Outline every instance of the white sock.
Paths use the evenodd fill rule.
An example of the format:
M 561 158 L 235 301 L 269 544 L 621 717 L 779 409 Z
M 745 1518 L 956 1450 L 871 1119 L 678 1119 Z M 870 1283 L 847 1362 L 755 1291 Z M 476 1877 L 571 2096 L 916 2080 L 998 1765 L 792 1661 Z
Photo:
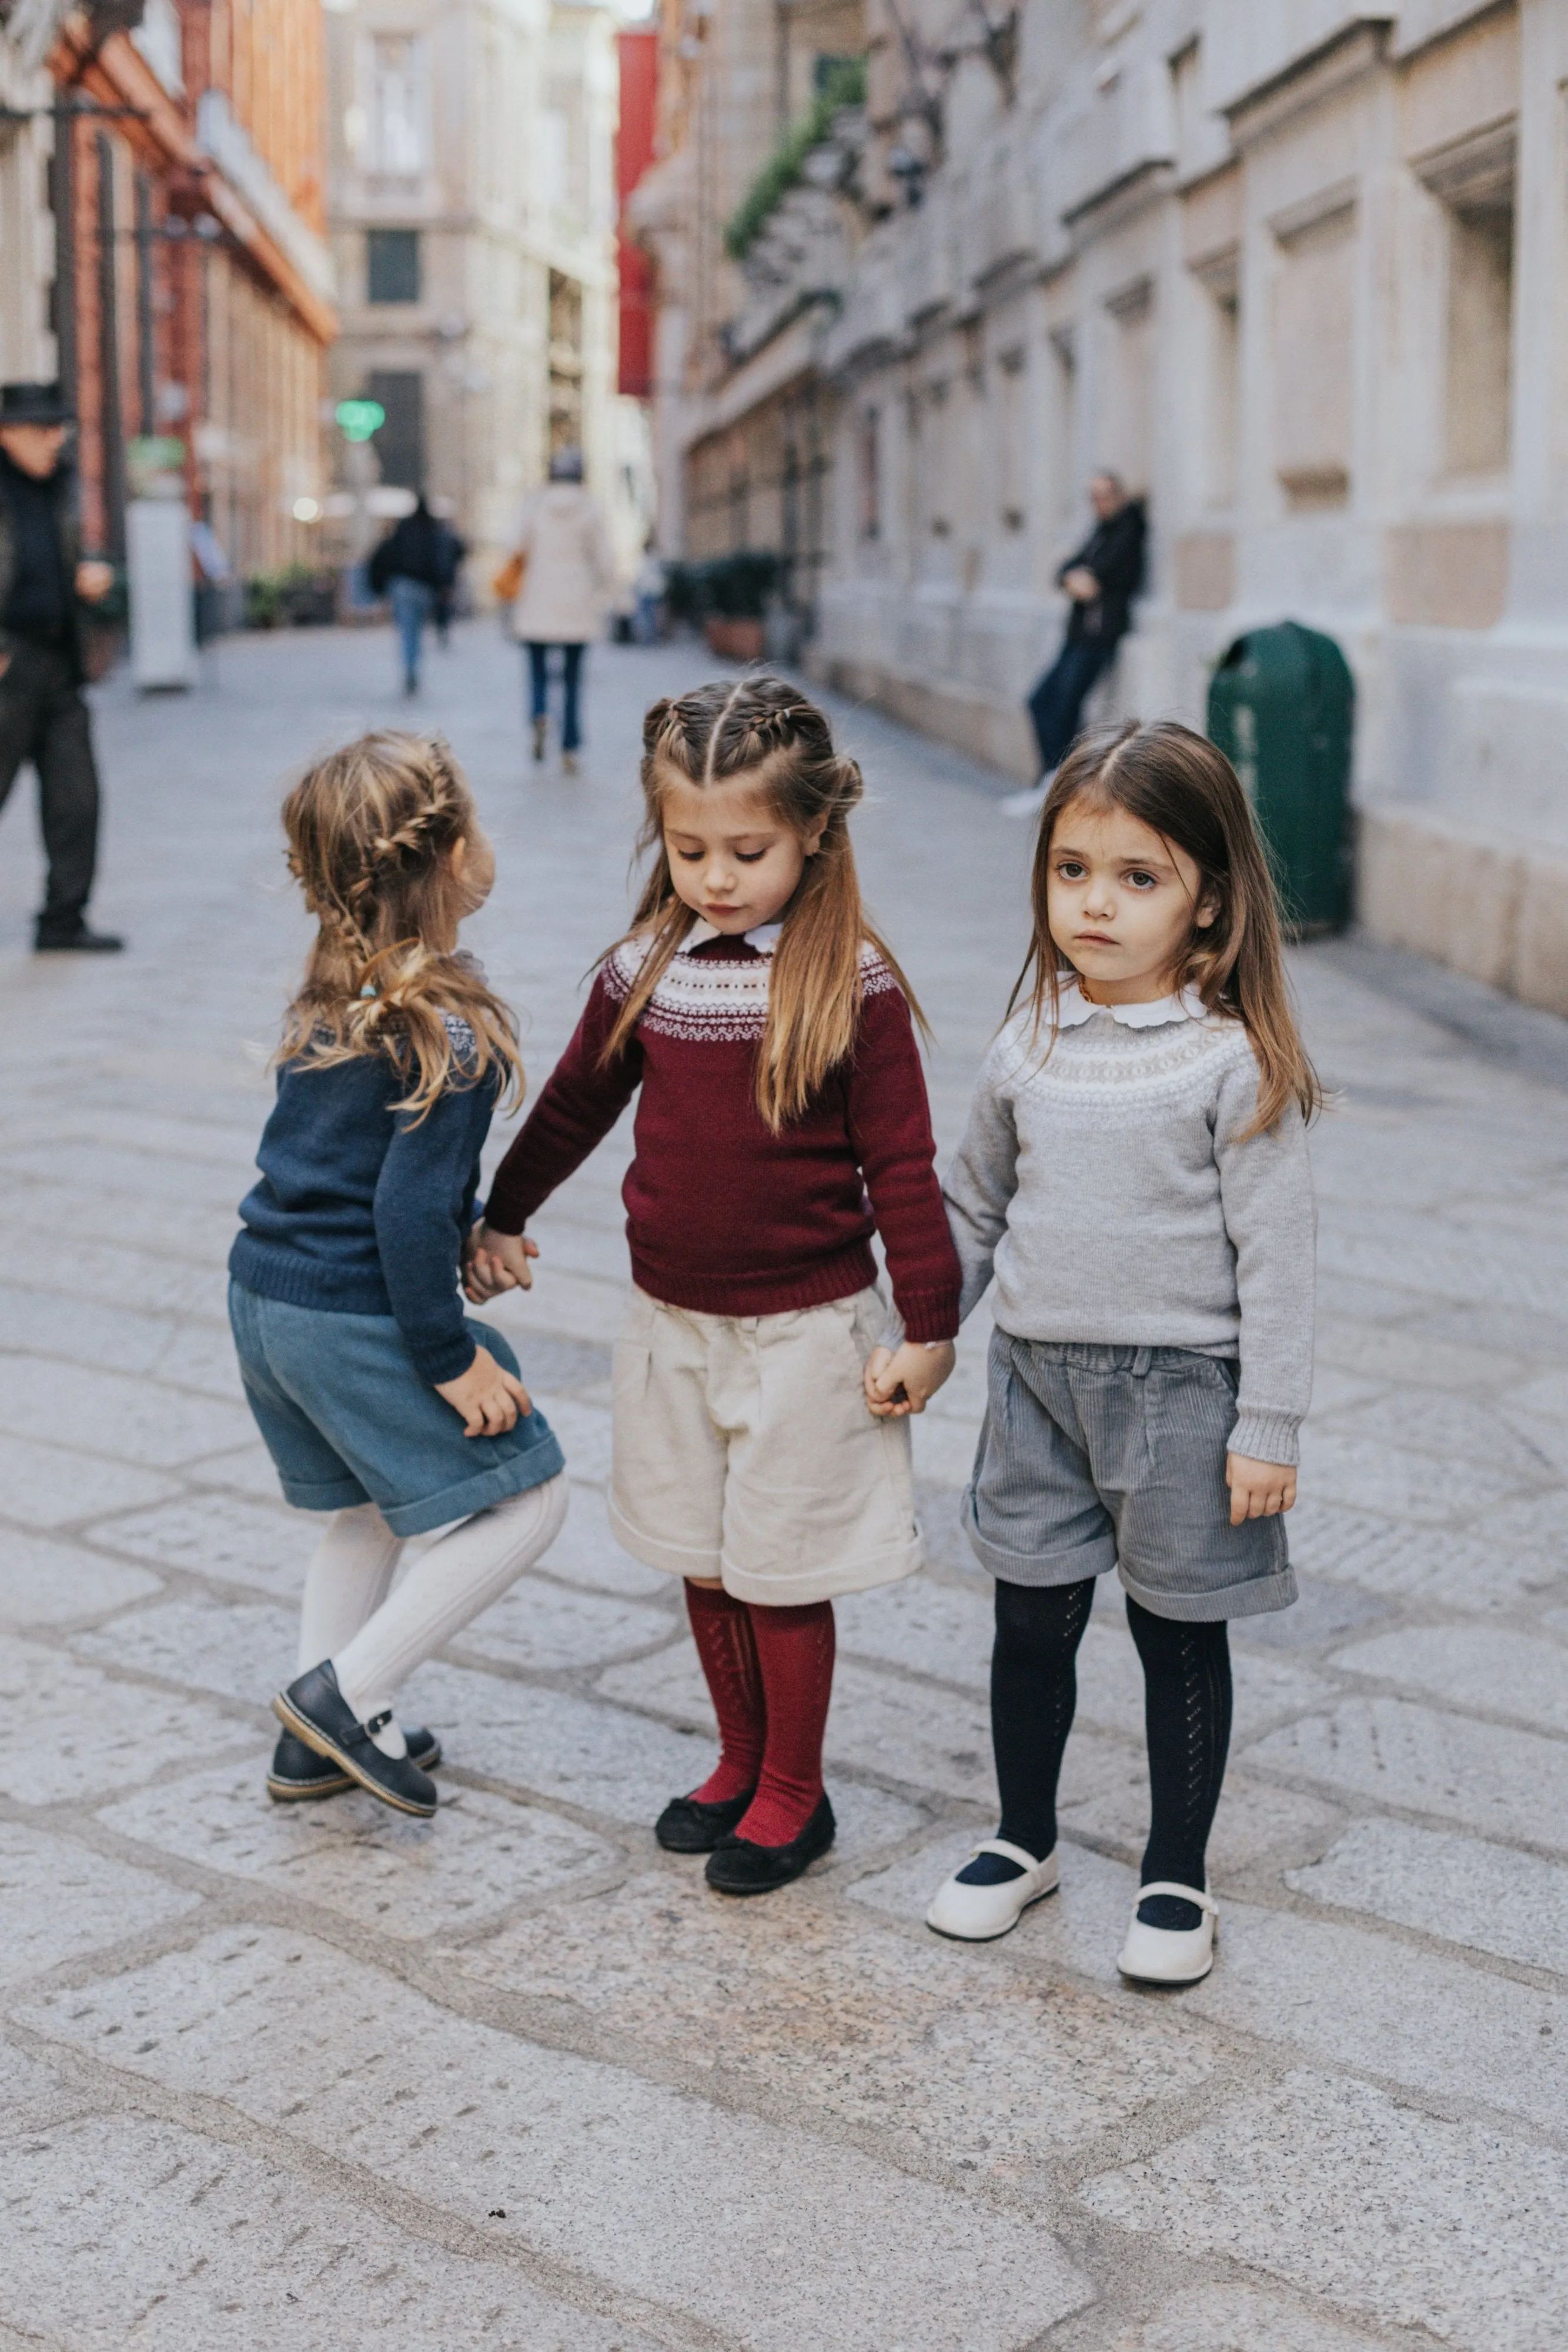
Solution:
M 565 1519 L 568 1499 L 568 1481 L 563 1474 L 473 1516 L 436 1543 L 415 1562 L 397 1591 L 332 1658 L 340 1691 L 361 1723 L 391 1707 L 393 1694 L 413 1669 L 440 1649 L 504 1591 L 549 1548 Z
M 298 1673 L 302 1674 L 337 1654 L 382 1606 L 387 1596 L 402 1547 L 374 1503 L 368 1503 L 331 1514 L 307 1572 L 302 1601 Z

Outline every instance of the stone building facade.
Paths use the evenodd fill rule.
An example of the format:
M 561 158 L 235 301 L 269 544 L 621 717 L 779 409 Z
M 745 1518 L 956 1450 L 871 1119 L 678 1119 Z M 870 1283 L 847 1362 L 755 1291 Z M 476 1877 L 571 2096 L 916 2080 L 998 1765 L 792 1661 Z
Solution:
M 590 481 L 609 509 L 628 565 L 633 562 L 643 504 L 641 412 L 617 395 L 614 141 L 617 115 L 616 13 L 601 0 L 328 0 L 332 236 L 343 306 L 343 333 L 331 359 L 334 398 L 369 395 L 388 412 L 374 445 L 383 484 L 426 490 L 448 504 L 476 555 L 469 577 L 482 593 L 521 494 L 541 478 L 553 447 L 581 446 Z
M 866 0 L 869 107 L 858 166 L 834 182 L 845 259 L 810 361 L 831 425 L 823 503 L 833 530 L 813 610 L 812 661 L 822 673 L 1022 775 L 1030 762 L 1020 698 L 1061 634 L 1055 568 L 1083 528 L 1085 477 L 1108 465 L 1150 499 L 1151 578 L 1110 693 L 1117 708 L 1202 719 L 1209 666 L 1240 630 L 1289 615 L 1334 635 L 1356 673 L 1360 913 L 1373 930 L 1568 1012 L 1568 0 L 1397 0 L 1355 11 L 1324 0 L 1028 0 L 1009 14 L 994 0 Z M 744 372 L 765 368 L 767 344 L 714 373 L 706 398 L 744 432 Z M 700 472 L 700 435 L 684 434 L 687 499 Z

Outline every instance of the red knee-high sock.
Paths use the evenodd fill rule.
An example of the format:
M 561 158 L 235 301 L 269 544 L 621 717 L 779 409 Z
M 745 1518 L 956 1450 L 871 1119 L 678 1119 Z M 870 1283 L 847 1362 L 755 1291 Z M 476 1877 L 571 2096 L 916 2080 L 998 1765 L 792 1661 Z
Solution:
M 718 1724 L 721 1746 L 720 1760 L 706 1780 L 690 1794 L 697 1802 L 726 1802 L 755 1790 L 762 1765 L 766 1722 L 764 1691 L 748 1607 L 722 1590 L 703 1588 L 686 1580 L 685 1591 L 688 1617 Z
M 803 1830 L 823 1796 L 822 1749 L 835 1656 L 835 1623 L 831 1601 L 776 1607 L 753 1604 L 750 1613 L 766 1703 L 767 1735 L 760 1779 L 753 1800 L 736 1833 L 757 1845 L 776 1846 L 791 1843 Z

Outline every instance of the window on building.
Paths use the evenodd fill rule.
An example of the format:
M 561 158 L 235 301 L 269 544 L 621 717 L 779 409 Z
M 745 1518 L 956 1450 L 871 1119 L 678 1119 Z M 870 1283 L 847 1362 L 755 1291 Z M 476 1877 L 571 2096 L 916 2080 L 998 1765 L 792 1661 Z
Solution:
M 997 365 L 998 408 L 995 452 L 996 478 L 1001 530 L 1009 533 L 1022 533 L 1027 522 L 1026 482 L 1028 472 L 1028 357 L 1022 347 L 1002 352 Z
M 1509 460 L 1511 431 L 1515 188 L 1517 132 L 1510 121 L 1443 148 L 1416 162 L 1415 172 L 1440 205 L 1446 242 L 1446 315 L 1443 321 L 1443 464 L 1453 472 L 1501 471 Z
M 374 228 L 367 232 L 366 260 L 367 300 L 371 304 L 417 303 L 421 298 L 421 258 L 419 232 L 413 230 Z
M 1074 327 L 1064 323 L 1050 331 L 1048 344 L 1051 359 L 1050 411 L 1048 420 L 1050 444 L 1049 452 L 1055 525 L 1065 529 L 1077 513 L 1077 488 L 1074 469 L 1077 394 L 1077 343 Z
M 1201 310 L 1206 379 L 1201 493 L 1206 505 L 1225 509 L 1235 503 L 1239 487 L 1239 449 L 1240 421 L 1240 352 L 1239 256 L 1234 248 L 1204 260 L 1194 268 Z
M 553 268 L 549 274 L 549 410 L 550 451 L 582 447 L 583 305 L 581 282 Z
M 1302 218 L 1296 215 L 1274 225 L 1280 257 L 1273 304 L 1274 454 L 1276 474 L 1290 509 L 1305 512 L 1343 507 L 1349 500 L 1354 436 L 1354 371 L 1358 212 L 1353 199 L 1337 195 Z
M 416 371 L 371 371 L 367 378 L 366 396 L 380 404 L 385 413 L 385 422 L 373 437 L 383 483 L 417 490 L 424 486 L 424 416 L 423 377 Z
M 407 178 L 422 173 L 426 160 L 425 51 L 423 40 L 402 34 L 376 34 L 370 43 L 370 95 L 371 168 L 381 174 Z
M 1111 296 L 1106 305 L 1111 331 L 1105 348 L 1105 371 L 1092 465 L 1114 471 L 1134 492 L 1148 488 L 1152 462 L 1154 331 L 1153 283 L 1146 278 L 1141 278 Z

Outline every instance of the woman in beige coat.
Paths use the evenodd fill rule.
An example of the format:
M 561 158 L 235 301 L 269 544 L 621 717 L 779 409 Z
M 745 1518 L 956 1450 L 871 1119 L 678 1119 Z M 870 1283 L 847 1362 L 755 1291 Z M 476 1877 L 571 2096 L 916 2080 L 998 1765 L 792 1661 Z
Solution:
M 564 695 L 561 742 L 563 768 L 574 772 L 580 739 L 580 698 L 583 658 L 587 643 L 600 635 L 614 588 L 614 564 L 608 533 L 599 507 L 583 486 L 580 452 L 563 449 L 551 458 L 549 483 L 528 496 L 519 516 L 513 547 L 527 567 L 512 614 L 512 633 L 525 645 L 528 660 L 534 760 L 543 761 L 547 748 L 549 653 L 553 646 L 561 649 Z

